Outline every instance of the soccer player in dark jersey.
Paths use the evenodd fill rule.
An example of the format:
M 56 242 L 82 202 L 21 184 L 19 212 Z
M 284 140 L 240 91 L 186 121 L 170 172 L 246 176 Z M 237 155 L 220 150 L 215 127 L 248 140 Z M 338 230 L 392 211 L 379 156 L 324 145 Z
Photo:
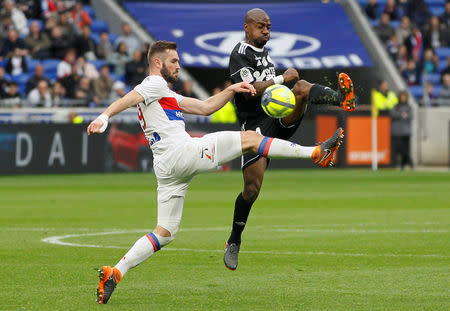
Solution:
M 336 92 L 328 87 L 300 80 L 298 72 L 293 68 L 287 69 L 282 75 L 276 76 L 274 65 L 265 46 L 270 38 L 271 21 L 268 15 L 264 10 L 256 8 L 246 12 L 244 27 L 246 39 L 235 46 L 231 54 L 229 66 L 230 76 L 233 83 L 244 81 L 252 83 L 257 92 L 257 96 L 250 97 L 245 94 L 235 94 L 235 102 L 239 121 L 243 130 L 254 130 L 266 136 L 276 137 L 286 139 L 291 137 L 297 129 L 302 119 L 308 104 L 320 104 L 340 106 L 347 111 L 353 111 L 355 107 L 355 100 L 352 81 L 346 73 L 341 73 L 338 78 L 340 91 Z M 236 270 L 238 263 L 238 258 L 241 242 L 241 235 L 246 223 L 252 205 L 257 198 L 261 187 L 268 160 L 256 154 L 245 154 L 243 158 L 243 167 L 244 187 L 242 192 L 236 197 L 232 229 L 231 234 L 227 242 L 224 257 L 225 266 L 231 270 Z M 291 114 L 281 119 L 273 119 L 266 115 L 261 108 L 261 96 L 265 89 L 274 84 L 281 84 L 289 82 L 296 82 L 292 89 L 296 99 L 296 105 Z M 325 149 L 313 159 L 319 165 L 324 167 L 333 165 L 331 151 Z

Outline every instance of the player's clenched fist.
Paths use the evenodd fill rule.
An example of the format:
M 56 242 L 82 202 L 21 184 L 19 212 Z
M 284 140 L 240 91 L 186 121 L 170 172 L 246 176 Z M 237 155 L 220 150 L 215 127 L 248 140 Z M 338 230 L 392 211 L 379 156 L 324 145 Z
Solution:
M 108 121 L 109 117 L 105 114 L 101 114 L 101 115 L 91 122 L 87 128 L 87 132 L 89 136 L 92 133 L 103 133 L 107 127 L 108 125 Z
M 292 68 L 288 68 L 283 74 L 284 82 L 288 82 L 292 81 L 297 82 L 299 79 L 299 75 L 296 69 Z

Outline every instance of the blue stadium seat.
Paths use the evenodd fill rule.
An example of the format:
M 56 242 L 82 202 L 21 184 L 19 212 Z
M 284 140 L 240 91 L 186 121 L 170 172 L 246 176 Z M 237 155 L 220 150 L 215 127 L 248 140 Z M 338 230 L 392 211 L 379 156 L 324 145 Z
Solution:
M 54 70 L 56 70 L 58 65 L 61 61 L 60 59 L 44 59 L 42 62 L 43 66 L 45 71 Z
M 96 67 L 97 70 L 99 70 L 102 65 L 106 64 L 108 63 L 104 60 L 100 60 L 100 59 L 98 60 L 92 60 L 88 62 L 92 64 Z
M 428 5 L 429 6 L 439 5 L 440 6 L 444 6 L 444 2 L 446 1 L 440 0 L 425 0 L 425 1 Z
M 442 60 L 446 61 L 447 57 L 450 56 L 450 47 L 443 47 L 436 49 L 436 53 L 440 60 L 441 62 Z
M 83 10 L 85 10 L 90 16 L 94 21 L 95 18 L 95 12 L 92 6 L 88 5 L 83 5 Z
M 93 33 L 99 33 L 103 31 L 108 31 L 108 25 L 105 21 L 101 20 L 93 20 L 91 25 L 91 29 Z
M 97 45 L 100 41 L 100 34 L 98 33 L 93 33 L 92 32 L 91 37 L 95 42 Z
M 432 15 L 441 16 L 444 12 L 445 11 L 444 7 L 436 7 L 432 6 L 434 7 L 429 7 L 429 10 Z
M 417 99 L 420 99 L 422 97 L 423 93 L 423 87 L 421 86 L 410 86 L 408 87 L 413 96 Z
M 442 72 L 447 66 L 447 65 L 446 61 L 440 61 L 438 65 L 438 72 Z
M 27 94 L 25 94 L 26 88 L 26 84 L 33 74 L 29 73 L 23 73 L 23 74 L 15 76 L 14 77 L 13 75 L 11 80 L 16 82 L 18 87 L 19 92 L 24 96 Z
M 121 35 L 114 33 L 109 33 L 110 42 L 113 43 L 117 40 L 116 39 Z
M 51 71 L 45 72 L 45 74 L 44 75 L 53 82 L 57 80 L 57 74 L 56 70 Z
M 433 94 L 436 98 L 437 97 L 442 88 L 442 85 L 435 85 L 433 90 Z
M 110 76 L 114 81 L 119 81 L 117 80 L 124 82 L 125 84 L 125 75 L 119 76 L 121 75 L 116 75 L 116 74 L 112 72 L 111 71 Z
M 14 76 L 12 76 L 12 80 L 16 82 L 18 84 L 26 84 L 26 83 L 33 74 L 34 73 L 22 73 L 22 74 Z
M 432 82 L 434 84 L 439 84 L 440 82 L 440 73 L 430 73 L 426 75 L 425 80 L 428 82 Z
M 398 20 L 394 20 L 390 22 L 390 25 L 396 29 L 399 27 L 400 23 L 400 21 Z
M 18 83 L 17 85 L 19 93 L 25 98 L 26 96 L 26 83 Z
M 38 61 L 40 60 L 32 59 L 27 59 L 28 72 L 34 73 L 35 67 L 42 62 Z

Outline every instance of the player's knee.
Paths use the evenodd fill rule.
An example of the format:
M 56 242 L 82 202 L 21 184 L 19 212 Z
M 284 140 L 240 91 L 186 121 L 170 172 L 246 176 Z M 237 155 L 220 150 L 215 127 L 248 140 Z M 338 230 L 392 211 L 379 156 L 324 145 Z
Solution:
M 178 231 L 179 227 L 179 223 L 167 223 L 163 224 L 158 224 L 157 228 L 154 231 L 154 233 L 157 238 L 159 242 L 161 247 L 162 247 L 168 244 L 174 240 Z
M 296 97 L 297 100 L 309 96 L 309 92 L 312 86 L 313 85 L 305 80 L 300 80 L 298 81 L 297 81 L 292 89 L 293 92 Z
M 260 134 L 254 131 L 248 130 L 241 132 L 241 139 L 242 149 L 244 153 L 249 152 L 257 153 L 260 144 L 263 138 L 264 137 Z
M 161 236 L 157 234 L 155 234 L 155 235 L 158 240 L 160 244 L 160 247 L 163 247 L 171 242 L 175 239 L 175 236 Z

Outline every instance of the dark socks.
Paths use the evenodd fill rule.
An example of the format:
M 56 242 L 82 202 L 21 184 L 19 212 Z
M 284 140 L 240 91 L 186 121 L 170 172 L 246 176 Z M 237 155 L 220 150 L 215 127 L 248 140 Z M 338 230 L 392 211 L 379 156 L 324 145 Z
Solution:
M 245 201 L 241 192 L 236 199 L 235 204 L 232 231 L 229 239 L 228 244 L 232 243 L 241 244 L 241 235 L 246 223 L 253 203 L 249 203 Z
M 314 84 L 311 88 L 309 94 L 309 102 L 310 104 L 319 105 L 325 104 L 326 105 L 332 105 L 339 106 L 341 102 L 341 97 L 343 96 L 339 93 L 328 87 L 318 84 Z

